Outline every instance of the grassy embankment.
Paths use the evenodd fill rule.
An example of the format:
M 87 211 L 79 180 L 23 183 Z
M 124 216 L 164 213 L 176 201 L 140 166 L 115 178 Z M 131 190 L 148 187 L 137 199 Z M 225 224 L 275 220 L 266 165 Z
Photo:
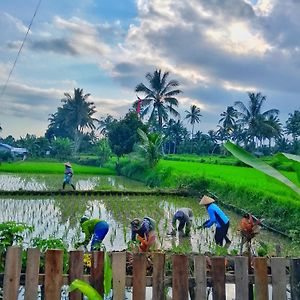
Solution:
M 184 188 L 201 191 L 208 190 L 216 194 L 221 199 L 228 204 L 244 209 L 260 217 L 264 217 L 270 225 L 278 229 L 287 233 L 298 228 L 300 213 L 300 197 L 284 185 L 269 177 L 251 168 L 240 167 L 228 165 L 222 165 L 194 162 L 163 160 L 152 170 L 147 169 L 140 163 L 123 160 L 121 170 L 122 174 L 147 183 L 161 187 L 176 188 Z M 294 182 L 299 185 L 295 173 L 281 171 Z
M 33 174 L 33 173 L 37 174 L 42 173 L 47 174 L 51 173 L 52 174 L 62 174 L 64 171 L 64 167 L 63 163 L 59 162 L 35 161 L 19 161 L 12 163 L 0 163 L 0 172 L 19 173 L 29 173 Z M 76 174 L 104 175 L 115 175 L 116 171 L 112 168 L 103 168 L 91 166 L 85 166 L 77 164 L 71 164 Z

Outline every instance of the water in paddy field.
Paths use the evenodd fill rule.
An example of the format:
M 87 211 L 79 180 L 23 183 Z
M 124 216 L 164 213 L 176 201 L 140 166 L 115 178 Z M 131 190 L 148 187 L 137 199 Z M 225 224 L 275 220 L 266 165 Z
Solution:
M 110 228 L 108 233 L 104 240 L 107 250 L 122 250 L 127 248 L 127 243 L 130 239 L 130 220 L 136 217 L 150 216 L 157 221 L 157 239 L 159 248 L 183 250 L 203 253 L 207 251 L 214 251 L 214 228 L 197 230 L 196 227 L 204 222 L 208 216 L 205 209 L 199 206 L 197 199 L 168 196 L 159 197 L 155 196 L 127 196 L 111 197 L 107 196 L 99 197 L 63 196 L 65 197 L 39 198 L 28 198 L 22 197 L 17 199 L 7 198 L 0 199 L 0 222 L 10 221 L 23 222 L 34 227 L 34 231 L 25 235 L 25 247 L 30 245 L 32 239 L 36 237 L 43 238 L 61 238 L 66 244 L 69 250 L 74 249 L 73 245 L 84 238 L 81 233 L 79 222 L 82 215 L 86 215 L 92 218 L 98 218 L 106 220 L 109 224 Z M 192 208 L 195 216 L 191 233 L 191 238 L 172 237 L 167 234 L 171 229 L 172 216 L 179 207 L 188 207 Z M 231 225 L 229 236 L 232 241 L 229 251 L 239 251 L 240 237 L 236 227 L 241 217 L 227 211 L 226 212 L 230 217 Z M 256 247 L 258 247 L 258 240 L 262 240 L 269 245 L 270 251 L 275 251 L 275 243 L 279 243 L 284 247 L 289 243 L 283 238 L 263 230 L 256 239 Z

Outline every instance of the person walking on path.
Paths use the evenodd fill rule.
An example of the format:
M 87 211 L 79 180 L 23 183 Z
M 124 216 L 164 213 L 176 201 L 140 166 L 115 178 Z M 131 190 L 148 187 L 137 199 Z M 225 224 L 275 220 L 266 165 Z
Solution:
M 172 220 L 172 230 L 170 234 L 172 235 L 176 235 L 176 231 L 178 230 L 179 234 L 182 235 L 186 236 L 190 236 L 191 227 L 193 218 L 193 213 L 191 209 L 189 208 L 179 208 L 175 213 Z M 177 219 L 179 222 L 178 229 L 177 227 Z M 183 232 L 183 231 L 185 227 L 185 232 Z
M 131 240 L 134 241 L 139 240 L 141 244 L 140 243 L 139 250 L 142 252 L 147 252 L 152 248 L 156 246 L 156 237 L 155 226 L 155 222 L 152 218 L 145 216 L 142 220 L 138 218 L 133 219 L 131 222 Z
M 216 224 L 215 241 L 217 245 L 222 246 L 223 246 L 223 242 L 225 239 L 226 245 L 225 243 L 225 247 L 230 247 L 228 246 L 232 243 L 231 242 L 227 235 L 230 223 L 229 224 L 229 219 L 227 215 L 219 208 L 217 204 L 213 203 L 216 201 L 214 199 L 208 196 L 204 195 L 201 200 L 199 204 L 205 206 L 207 210 L 209 217 L 209 219 L 204 222 L 202 226 L 204 228 L 209 228 L 214 224 Z
M 87 217 L 83 216 L 80 220 L 80 224 L 82 231 L 85 235 L 85 238 L 83 242 L 79 242 L 75 244 L 75 248 L 82 246 L 86 248 L 92 238 L 91 247 L 91 251 L 99 250 L 99 247 L 108 232 L 109 228 L 109 226 L 107 222 L 103 220 L 97 219 L 90 219 Z
M 64 177 L 63 186 L 63 190 L 65 189 L 65 185 L 68 184 L 70 184 L 74 191 L 75 189 L 75 187 L 72 182 L 73 172 L 72 167 L 70 163 L 71 162 L 67 162 L 65 163 L 64 164 L 65 168 Z

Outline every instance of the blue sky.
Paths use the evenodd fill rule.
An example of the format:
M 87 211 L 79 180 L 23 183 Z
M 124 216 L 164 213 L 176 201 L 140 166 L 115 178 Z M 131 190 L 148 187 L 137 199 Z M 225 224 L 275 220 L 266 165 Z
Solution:
M 183 93 L 179 98 L 179 111 L 184 121 L 185 112 L 193 103 L 201 107 L 203 118 L 197 129 L 204 131 L 215 129 L 221 113 L 237 100 L 247 101 L 247 91 L 260 92 L 268 97 L 264 109 L 275 108 L 280 109 L 280 119 L 284 123 L 290 113 L 299 108 L 300 48 L 300 2 L 292 0 L 162 0 L 64 0 L 56 1 L 42 0 L 40 7 L 18 62 L 4 94 L 0 100 L 0 122 L 3 129 L 2 136 L 12 135 L 18 138 L 27 134 L 43 135 L 48 125 L 49 114 L 54 113 L 61 102 L 65 92 L 72 93 L 74 88 L 81 88 L 87 93 L 91 94 L 90 100 L 95 102 L 98 118 L 111 114 L 116 117 L 124 115 L 131 106 L 136 97 L 134 89 L 137 84 L 145 81 L 145 74 L 159 68 L 170 72 L 170 78 L 179 80 Z M 38 1 L 4 0 L 0 2 L 0 86 L 1 90 L 6 80 Z

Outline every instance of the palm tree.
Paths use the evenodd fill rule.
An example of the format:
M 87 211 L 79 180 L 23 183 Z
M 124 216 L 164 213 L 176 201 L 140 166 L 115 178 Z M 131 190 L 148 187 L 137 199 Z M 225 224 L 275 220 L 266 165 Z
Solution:
M 219 115 L 222 117 L 219 121 L 219 124 L 222 123 L 222 127 L 226 130 L 229 135 L 232 131 L 236 122 L 237 116 L 237 110 L 232 106 L 227 106 L 227 107 L 226 111 L 223 112 Z
M 191 154 L 193 150 L 193 141 L 192 143 L 194 132 L 194 127 L 195 123 L 199 123 L 201 121 L 200 118 L 202 116 L 200 112 L 200 108 L 195 105 L 191 105 L 190 107 L 190 111 L 186 110 L 185 111 L 187 114 L 185 118 L 189 120 L 191 125 L 192 125 L 191 140 Z
M 154 120 L 158 120 L 159 128 L 160 132 L 162 129 L 163 121 L 166 122 L 168 121 L 168 113 L 171 113 L 173 116 L 178 117 L 180 116 L 178 112 L 174 107 L 178 107 L 178 100 L 174 97 L 182 92 L 182 91 L 178 89 L 172 89 L 178 87 L 180 82 L 173 80 L 167 81 L 170 72 L 164 72 L 163 75 L 161 70 L 155 70 L 153 74 L 149 73 L 146 74 L 146 78 L 151 86 L 148 87 L 142 83 L 140 83 L 136 86 L 135 91 L 145 94 L 145 96 L 142 102 L 142 108 L 141 117 L 145 116 L 151 110 L 152 110 L 150 115 L 149 122 L 151 122 Z
M 163 138 L 162 136 L 156 133 L 149 134 L 145 133 L 142 129 L 138 128 L 137 131 L 141 139 L 142 143 L 139 147 L 142 152 L 144 158 L 145 157 L 146 158 L 151 168 L 153 168 L 158 162 L 162 154 L 161 153 Z
M 276 109 L 272 109 L 262 112 L 262 108 L 265 101 L 266 101 L 266 97 L 259 93 L 254 93 L 248 92 L 249 100 L 247 107 L 243 102 L 239 101 L 235 102 L 235 106 L 239 109 L 238 115 L 240 119 L 241 124 L 247 127 L 248 134 L 252 140 L 255 145 L 255 137 L 261 141 L 262 137 L 262 133 L 264 129 L 269 126 L 266 121 L 268 117 L 272 116 L 277 116 L 280 111 Z
M 286 122 L 286 133 L 292 135 L 293 141 L 296 141 L 299 136 L 300 138 L 300 112 L 299 110 L 295 110 L 291 115 L 290 113 L 288 119 Z
M 91 116 L 96 112 L 95 108 L 96 108 L 93 102 L 88 102 L 87 99 L 91 94 L 83 94 L 83 90 L 78 88 L 79 89 L 74 89 L 74 96 L 72 96 L 68 93 L 64 93 L 65 97 L 61 101 L 64 103 L 62 108 L 66 119 L 65 123 L 74 133 L 74 152 L 77 153 L 78 148 L 79 150 L 82 135 L 85 128 L 92 129 L 92 130 L 96 128 L 94 124 L 95 121 L 99 121 Z

